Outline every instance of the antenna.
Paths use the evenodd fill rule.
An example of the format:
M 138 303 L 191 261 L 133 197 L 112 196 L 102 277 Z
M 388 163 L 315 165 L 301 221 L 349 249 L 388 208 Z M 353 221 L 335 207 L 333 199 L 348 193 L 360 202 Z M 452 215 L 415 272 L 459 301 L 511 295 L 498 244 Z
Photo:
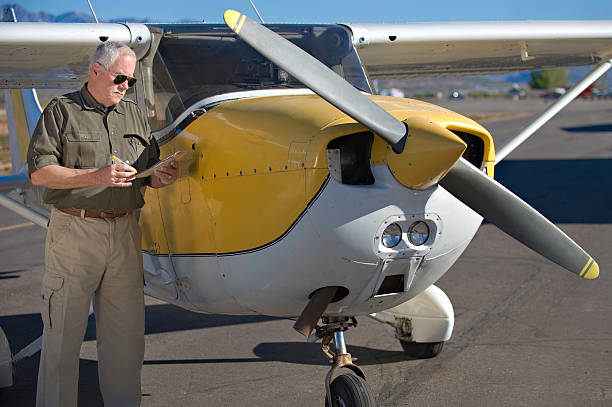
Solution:
M 255 5 L 253 1 L 251 0 L 249 0 L 249 1 L 253 8 L 260 20 L 262 24 L 266 24 L 265 23 L 261 15 Z
M 92 13 L 94 19 L 96 23 L 100 23 L 99 22 L 93 8 L 91 3 L 90 0 L 87 0 L 87 2 L 89 6 Z
M 5 22 L 17 22 L 17 21 L 14 9 L 14 8 L 10 6 L 6 8 L 4 16 L 2 21 Z

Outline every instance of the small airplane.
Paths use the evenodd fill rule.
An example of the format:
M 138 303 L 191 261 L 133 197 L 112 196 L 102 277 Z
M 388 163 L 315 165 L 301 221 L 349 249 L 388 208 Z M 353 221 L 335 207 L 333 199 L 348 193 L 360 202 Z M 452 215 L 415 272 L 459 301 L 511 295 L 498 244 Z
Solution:
M 86 78 L 89 56 L 102 40 L 124 41 L 138 54 L 137 83 L 131 96 L 139 104 L 161 146 L 162 157 L 184 150 L 179 181 L 161 191 L 149 189 L 140 215 L 146 294 L 193 311 L 220 314 L 257 314 L 296 319 L 294 328 L 311 341 L 321 340 L 323 350 L 334 363 L 325 380 L 326 405 L 373 406 L 376 402 L 362 370 L 354 364 L 345 344 L 345 331 L 356 324 L 355 316 L 369 316 L 381 322 L 410 356 L 424 358 L 437 356 L 453 331 L 454 315 L 451 301 L 435 284 L 463 253 L 484 219 L 566 270 L 586 279 L 598 278 L 598 264 L 563 232 L 494 179 L 494 166 L 612 66 L 612 21 L 564 21 L 383 24 L 260 24 L 230 9 L 224 14 L 225 24 L 64 24 L 0 22 L 0 87 L 6 89 L 13 174 L 0 178 L 0 191 L 17 191 L 19 200 L 0 193 L 0 204 L 45 228 L 47 219 L 39 188 L 31 186 L 24 163 L 29 138 L 41 110 L 34 88 L 77 88 Z M 595 68 L 496 154 L 492 135 L 477 122 L 442 107 L 416 100 L 374 95 L 370 81 L 379 78 L 493 73 L 595 64 Z M 11 365 L 39 349 L 35 343 L 13 356 L 0 329 L 0 387 L 11 385 Z

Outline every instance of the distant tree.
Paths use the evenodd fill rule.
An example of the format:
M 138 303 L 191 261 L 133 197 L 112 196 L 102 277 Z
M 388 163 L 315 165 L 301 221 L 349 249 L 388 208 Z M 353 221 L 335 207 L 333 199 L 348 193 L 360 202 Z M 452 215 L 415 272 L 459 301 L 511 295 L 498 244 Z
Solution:
M 557 68 L 531 72 L 531 78 L 529 84 L 531 88 L 538 89 L 547 89 L 562 88 L 566 86 L 568 78 L 568 72 L 567 68 Z

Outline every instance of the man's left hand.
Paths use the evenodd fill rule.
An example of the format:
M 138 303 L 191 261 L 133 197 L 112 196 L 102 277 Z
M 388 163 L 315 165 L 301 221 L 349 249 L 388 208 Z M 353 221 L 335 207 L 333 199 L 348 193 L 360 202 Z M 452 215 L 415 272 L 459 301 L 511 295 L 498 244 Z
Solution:
M 164 166 L 156 170 L 151 177 L 151 186 L 155 188 L 159 188 L 168 185 L 172 184 L 178 177 L 179 171 L 179 167 L 177 161 L 171 161 L 170 165 Z

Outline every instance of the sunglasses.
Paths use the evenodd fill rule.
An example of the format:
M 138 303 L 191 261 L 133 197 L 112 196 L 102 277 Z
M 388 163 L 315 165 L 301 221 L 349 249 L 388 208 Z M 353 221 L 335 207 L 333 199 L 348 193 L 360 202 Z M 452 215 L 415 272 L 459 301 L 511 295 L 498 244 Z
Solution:
M 113 81 L 114 84 L 120 84 L 126 81 L 127 79 L 128 87 L 132 87 L 136 82 L 137 80 L 136 78 L 121 74 L 117 74 L 119 75 L 116 75 Z

